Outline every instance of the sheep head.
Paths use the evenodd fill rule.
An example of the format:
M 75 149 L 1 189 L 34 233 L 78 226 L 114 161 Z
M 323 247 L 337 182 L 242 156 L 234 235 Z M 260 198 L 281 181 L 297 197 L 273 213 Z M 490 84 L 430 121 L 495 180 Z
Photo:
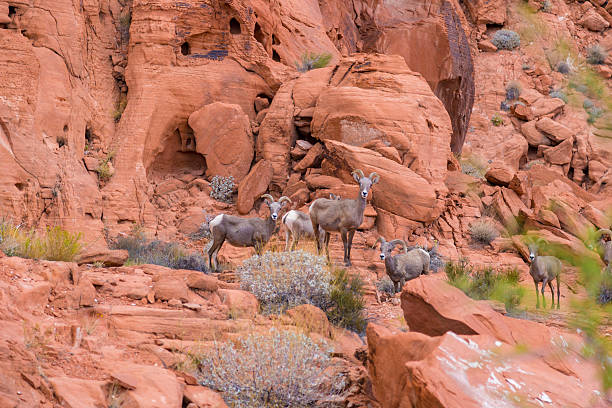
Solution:
M 546 241 L 542 238 L 536 238 L 535 240 L 528 244 L 529 254 L 529 260 L 534 261 L 538 254 L 538 249 L 542 246 L 546 244 Z
M 378 183 L 379 179 L 380 179 L 379 175 L 375 172 L 371 173 L 367 178 L 361 169 L 357 169 L 352 172 L 353 177 L 360 187 L 360 196 L 364 199 L 366 199 L 370 190 L 374 184 Z
M 287 202 L 291 204 L 291 199 L 286 196 L 280 197 L 278 201 L 275 201 L 273 197 L 269 194 L 265 194 L 261 196 L 269 208 L 270 212 L 270 217 L 274 222 L 278 219 L 280 211 L 285 206 Z
M 400 239 L 395 239 L 387 243 L 383 237 L 379 237 L 374 245 L 375 248 L 378 242 L 381 242 L 380 249 L 380 256 L 381 260 L 385 260 L 386 258 L 390 256 L 395 246 L 400 244 L 403 246 L 404 252 L 407 252 L 407 247 L 406 242 Z

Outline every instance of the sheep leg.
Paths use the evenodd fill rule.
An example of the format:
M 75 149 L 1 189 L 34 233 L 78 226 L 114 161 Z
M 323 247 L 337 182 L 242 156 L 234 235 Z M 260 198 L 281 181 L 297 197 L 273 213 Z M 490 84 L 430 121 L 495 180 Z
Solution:
M 349 264 L 347 260 L 347 253 L 348 249 L 347 236 L 347 231 L 345 230 L 341 230 L 340 232 L 343 244 L 343 259 L 346 266 L 349 266 Z
M 545 278 L 542 282 L 542 286 L 541 290 L 542 298 L 543 307 L 544 309 L 546 308 L 545 293 L 545 288 L 548 282 Z
M 557 290 L 557 309 L 560 309 L 560 274 L 557 274 L 556 278 Z
M 218 268 L 217 256 L 218 252 L 220 249 L 225 240 L 223 237 L 223 239 L 219 239 L 213 238 L 213 243 L 209 249 L 208 253 L 209 255 L 209 263 L 211 271 L 216 272 Z
M 326 253 L 328 263 L 331 264 L 331 260 L 329 252 L 329 246 L 328 248 L 330 237 L 330 233 L 326 231 L 325 234 L 324 242 Z
M 288 252 L 289 250 L 289 238 L 291 234 L 288 228 L 287 228 L 285 232 L 286 244 L 285 247 L 285 252 Z
M 292 242 L 291 249 L 293 252 L 296 248 L 298 244 L 300 236 L 299 234 L 295 234 L 293 237 Z
M 320 255 L 321 255 L 321 243 L 322 245 L 321 238 L 321 234 L 318 234 L 314 233 L 317 247 L 317 254 Z M 319 226 L 316 222 L 311 220 L 313 231 L 319 231 Z
M 550 280 L 549 282 L 548 280 L 548 285 L 551 291 L 552 301 L 551 309 L 554 308 L 555 305 L 554 290 L 552 282 L 552 280 Z M 557 300 L 558 302 L 558 299 Z
M 353 238 L 355 233 L 355 230 L 350 230 L 348 233 L 348 241 L 347 260 L 347 266 L 351 266 L 350 256 L 352 245 Z
M 538 282 L 534 279 L 535 288 L 536 298 L 537 299 L 536 308 L 538 309 L 540 308 L 539 295 Z

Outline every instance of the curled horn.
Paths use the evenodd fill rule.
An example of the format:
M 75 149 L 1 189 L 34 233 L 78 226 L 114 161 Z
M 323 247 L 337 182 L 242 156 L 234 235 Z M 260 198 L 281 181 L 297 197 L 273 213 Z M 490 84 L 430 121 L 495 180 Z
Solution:
M 602 239 L 601 238 L 604 234 L 608 234 L 612 240 L 612 231 L 609 229 L 600 229 L 596 232 L 596 236 L 598 239 Z
M 361 178 L 365 177 L 363 171 L 359 169 L 355 169 L 351 174 L 352 175 L 356 174 Z
M 384 238 L 382 237 L 378 237 L 375 243 L 372 247 L 372 248 L 376 248 L 377 244 L 380 242 L 382 242 L 384 244 L 386 242 Z
M 267 199 L 271 202 L 274 202 L 275 201 L 272 195 L 268 194 L 264 194 L 260 196 L 260 198 Z
M 400 244 L 403 246 L 404 252 L 404 253 L 408 252 L 407 245 L 405 241 L 401 239 L 395 239 L 391 241 L 390 244 L 395 245 L 393 246 Z
M 380 178 L 380 177 L 376 172 L 372 172 L 369 176 L 369 178 L 373 183 L 377 183 Z
M 290 198 L 286 196 L 283 196 L 279 198 L 278 202 L 280 203 L 287 202 L 292 203 L 291 199 Z

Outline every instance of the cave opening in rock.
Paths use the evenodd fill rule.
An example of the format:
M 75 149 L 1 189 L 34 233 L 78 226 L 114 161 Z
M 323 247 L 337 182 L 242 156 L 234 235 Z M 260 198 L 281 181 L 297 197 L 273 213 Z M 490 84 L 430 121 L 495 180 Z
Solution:
M 232 18 L 229 23 L 230 27 L 230 33 L 233 34 L 238 35 L 236 34 L 241 34 L 241 27 L 239 21 L 234 18 Z
M 88 125 L 85 130 L 85 138 L 86 144 L 91 144 L 93 140 L 93 135 L 90 127 Z
M 206 169 L 206 163 L 204 158 L 201 154 L 190 151 L 183 151 L 181 134 L 178 128 L 168 134 L 162 141 L 162 146 L 147 168 L 147 177 L 149 181 L 156 181 L 183 174 L 203 175 Z M 195 138 L 186 138 L 191 140 L 190 144 L 195 145 Z
M 272 59 L 277 62 L 281 62 L 281 59 L 279 55 L 276 51 L 277 50 L 273 50 Z
M 60 148 L 66 145 L 67 143 L 67 139 L 63 136 L 58 136 L 56 139 L 57 143 Z
M 66 134 L 67 133 L 69 129 L 68 125 L 66 125 L 68 124 L 64 125 L 63 130 Z
M 191 54 L 191 47 L 189 43 L 187 42 L 183 42 L 185 43 L 181 44 L 181 54 L 186 56 Z
M 254 31 L 254 36 L 257 41 L 265 47 L 265 36 L 260 26 L 256 21 Z
M 8 17 L 12 19 L 16 13 L 17 11 L 17 7 L 15 6 L 9 6 L 9 10 Z

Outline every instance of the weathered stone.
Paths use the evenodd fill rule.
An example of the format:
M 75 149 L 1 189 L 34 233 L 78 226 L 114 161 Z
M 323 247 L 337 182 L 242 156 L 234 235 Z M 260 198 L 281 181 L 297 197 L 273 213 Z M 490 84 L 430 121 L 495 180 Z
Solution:
M 256 199 L 266 192 L 273 178 L 273 167 L 271 163 L 266 160 L 261 160 L 254 166 L 238 187 L 237 209 L 240 214 L 247 214 L 252 209 Z

